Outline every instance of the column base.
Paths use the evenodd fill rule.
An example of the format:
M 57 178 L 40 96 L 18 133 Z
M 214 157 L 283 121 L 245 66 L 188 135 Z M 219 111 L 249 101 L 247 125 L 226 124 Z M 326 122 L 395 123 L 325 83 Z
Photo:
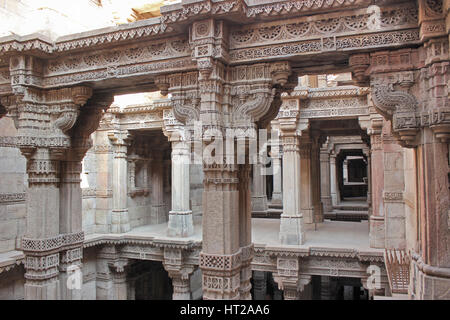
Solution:
M 272 195 L 271 204 L 273 205 L 277 205 L 281 206 L 283 205 L 282 200 L 283 200 L 282 197 L 282 193 L 277 192 L 273 192 Z
M 193 235 L 194 231 L 192 211 L 170 211 L 169 213 L 168 228 L 167 232 L 168 236 L 173 237 L 188 237 Z
M 129 218 L 128 211 L 127 209 L 123 210 L 112 210 L 111 219 L 112 220 L 111 225 L 111 232 L 114 233 L 124 233 L 130 231 L 131 229 L 129 222 Z
M 337 194 L 331 194 L 332 207 L 335 206 L 337 206 L 339 203 Z
M 287 245 L 300 245 L 304 243 L 305 239 L 304 229 L 303 222 L 303 216 L 299 215 L 300 216 L 284 216 L 282 215 L 280 219 L 280 229 L 279 238 L 282 244 Z
M 265 196 L 252 196 L 251 198 L 252 212 L 266 212 L 268 209 L 267 201 L 267 197 Z

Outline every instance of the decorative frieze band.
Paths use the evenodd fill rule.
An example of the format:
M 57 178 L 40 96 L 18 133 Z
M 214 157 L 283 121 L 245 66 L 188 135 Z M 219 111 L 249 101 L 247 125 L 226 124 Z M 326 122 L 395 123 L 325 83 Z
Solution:
M 0 194 L 0 203 L 19 202 L 27 201 L 26 200 L 26 193 L 8 193 L 6 194 Z

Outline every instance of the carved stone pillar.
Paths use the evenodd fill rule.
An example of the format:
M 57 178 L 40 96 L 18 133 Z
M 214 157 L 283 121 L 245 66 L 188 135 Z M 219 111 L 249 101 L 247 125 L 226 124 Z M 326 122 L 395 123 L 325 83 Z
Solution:
M 125 271 L 125 266 L 126 262 L 122 263 L 121 262 L 118 264 L 113 264 L 111 265 L 112 271 L 113 293 L 113 300 L 128 300 L 127 293 L 128 293 L 127 282 L 127 274 Z
M 253 165 L 252 193 L 251 198 L 252 212 L 264 215 L 266 214 L 268 207 L 267 202 L 267 198 L 265 186 L 265 182 L 266 176 L 264 173 L 265 169 L 263 164 L 259 161 Z
M 60 294 L 58 291 L 59 283 L 58 276 L 59 272 L 58 268 L 60 259 L 59 252 L 59 192 L 58 186 L 59 180 L 59 162 L 57 157 L 45 148 L 37 148 L 34 152 L 27 157 L 28 190 L 27 197 L 27 231 L 25 236 L 22 240 L 22 247 L 25 254 L 25 299 L 35 300 L 60 299 Z
M 337 169 L 336 159 L 336 155 L 333 151 L 330 155 L 330 193 L 332 202 L 332 206 L 336 206 L 339 204 L 338 193 Z
M 332 210 L 331 188 L 330 179 L 330 155 L 326 147 L 320 149 L 320 175 L 321 201 L 323 205 L 323 212 L 331 212 Z
M 108 136 L 112 143 L 114 152 L 113 165 L 113 209 L 111 215 L 111 233 L 120 233 L 127 232 L 131 229 L 130 226 L 127 202 L 128 196 L 128 184 L 127 153 L 127 148 L 129 144 L 130 136 L 127 130 L 116 130 L 109 133 Z
M 80 297 L 79 291 L 80 281 L 72 281 L 78 291 L 68 292 L 66 280 L 81 279 L 80 267 L 82 254 L 80 250 L 84 237 L 81 227 L 81 194 L 79 186 L 81 167 L 77 149 L 78 145 L 73 136 L 80 135 L 80 131 L 72 131 L 79 117 L 81 108 L 92 95 L 92 89 L 85 87 L 64 88 L 52 90 L 43 90 L 28 86 L 29 82 L 24 76 L 33 77 L 34 72 L 40 68 L 40 62 L 33 57 L 16 55 L 12 60 L 10 68 L 11 74 L 16 80 L 13 85 L 15 95 L 2 97 L 1 103 L 13 119 L 17 130 L 17 145 L 27 160 L 28 187 L 27 202 L 27 229 L 22 240 L 22 249 L 25 254 L 25 299 L 76 299 Z M 79 272 L 70 279 L 65 272 L 69 263 Z M 74 160 L 65 157 L 72 152 L 78 156 Z M 80 152 L 82 157 L 87 149 Z M 60 270 L 64 275 L 60 277 Z
M 190 28 L 190 44 L 193 49 L 193 59 L 197 62 L 198 71 L 158 77 L 157 82 L 159 87 L 172 94 L 173 108 L 176 119 L 186 125 L 194 125 L 198 132 L 197 142 L 201 142 L 201 160 L 204 174 L 203 187 L 203 244 L 199 263 L 202 273 L 203 299 L 230 299 L 249 298 L 251 272 L 249 267 L 252 259 L 250 201 L 249 188 L 243 189 L 241 185 L 247 183 L 250 160 L 246 156 L 244 161 L 237 163 L 234 151 L 236 146 L 235 138 L 242 139 L 255 138 L 256 126 L 257 121 L 270 121 L 276 114 L 277 105 L 271 107 L 277 88 L 286 83 L 291 72 L 289 64 L 285 62 L 264 63 L 253 65 L 228 66 L 226 50 L 228 41 L 226 23 L 212 19 L 194 21 Z M 234 150 L 229 150 L 230 145 Z
M 238 175 L 239 183 L 238 187 L 239 193 L 239 231 L 241 258 L 240 285 L 239 290 L 241 300 L 251 300 L 251 279 L 252 275 L 251 262 L 253 258 L 253 247 L 251 233 L 251 202 L 249 189 L 250 179 L 250 164 L 241 164 L 239 167 L 239 171 Z
M 331 284 L 330 277 L 328 276 L 320 276 L 321 281 L 320 285 L 321 291 L 320 289 L 320 294 L 321 300 L 331 300 L 331 290 L 330 286 Z
M 273 188 L 271 204 L 273 205 L 277 205 L 281 206 L 283 201 L 282 184 L 282 167 L 281 163 L 282 159 L 280 147 L 279 145 L 275 146 L 272 145 L 271 153 L 273 170 Z M 277 141 L 277 145 L 278 143 L 280 141 Z
M 371 214 L 369 218 L 369 232 L 370 246 L 374 248 L 384 248 L 385 240 L 385 219 L 383 198 L 384 178 L 384 158 L 381 134 L 382 119 L 372 120 L 372 124 L 368 131 L 369 131 L 371 142 L 371 165 L 370 167 L 371 171 L 370 175 L 371 177 L 370 181 L 372 193 L 371 194 L 371 208 L 372 206 Z
M 405 189 L 404 162 L 403 148 L 397 143 L 390 133 L 390 124 L 387 120 L 383 128 L 383 149 L 384 171 L 383 196 L 385 231 L 385 240 L 384 247 L 388 249 L 397 249 L 404 250 L 406 246 L 405 213 L 405 203 L 403 198 L 403 194 Z
M 367 186 L 368 188 L 367 193 L 368 213 L 369 218 L 372 214 L 372 187 L 371 178 L 372 180 L 371 173 L 371 166 L 372 168 L 371 159 L 371 155 L 370 150 L 366 150 L 368 151 L 364 151 L 367 157 Z
M 189 172 L 190 158 L 190 145 L 185 140 L 172 134 L 169 139 L 172 143 L 172 188 L 171 192 L 172 198 L 172 209 L 169 213 L 168 230 L 168 235 L 175 237 L 188 237 L 192 235 L 194 231 L 192 212 L 189 206 L 190 184 Z
M 120 258 L 117 248 L 113 245 L 107 245 L 101 248 L 100 248 L 97 254 L 96 268 L 97 272 L 96 283 L 96 295 L 98 300 L 127 300 L 128 296 L 127 279 L 127 268 L 129 263 L 128 259 L 124 259 Z
M 312 197 L 313 201 L 314 215 L 313 219 L 314 223 L 319 223 L 323 222 L 323 205 L 321 201 L 321 188 L 320 183 L 321 183 L 320 179 L 321 175 L 320 168 L 321 170 L 320 163 L 320 148 L 319 144 L 320 136 L 316 132 L 312 138 L 311 157 L 311 168 L 312 190 Z
M 151 192 L 151 205 L 150 224 L 158 224 L 163 223 L 167 221 L 166 208 L 164 201 L 164 176 L 163 155 L 161 151 L 154 150 L 151 161 L 151 181 L 152 185 Z
M 299 108 L 299 100 L 287 97 L 283 99 L 283 103 L 280 109 L 279 117 L 281 134 L 281 141 L 283 149 L 283 190 L 289 190 L 289 192 L 285 192 L 283 196 L 283 212 L 280 218 L 280 232 L 279 237 L 282 244 L 297 245 L 303 244 L 305 239 L 304 218 L 301 208 L 301 176 L 303 173 L 300 168 L 301 159 L 300 155 L 299 138 L 297 131 Z
M 253 282 L 254 300 L 265 300 L 266 295 L 267 291 L 267 273 L 262 271 L 254 271 L 253 274 Z
M 75 242 L 69 245 L 65 250 L 60 252 L 60 281 L 61 299 L 81 299 L 81 290 L 82 278 L 77 280 L 77 277 L 82 277 L 81 271 L 83 250 L 82 245 L 83 234 L 81 221 L 82 219 L 82 199 L 80 183 L 81 179 L 80 175 L 82 170 L 81 160 L 85 153 L 73 154 L 67 158 L 74 161 L 61 161 L 60 199 L 60 233 L 70 235 L 74 239 L 79 238 Z
M 313 180 L 312 175 L 311 156 L 311 139 L 307 134 L 303 134 L 300 139 L 300 165 L 301 177 L 300 182 L 301 210 L 304 220 L 305 226 L 310 225 L 314 223 L 313 191 Z

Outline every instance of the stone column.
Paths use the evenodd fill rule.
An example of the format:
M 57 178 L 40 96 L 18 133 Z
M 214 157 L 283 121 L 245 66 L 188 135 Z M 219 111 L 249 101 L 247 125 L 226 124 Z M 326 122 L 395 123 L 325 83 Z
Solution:
M 127 269 L 129 261 L 126 259 L 120 258 L 119 250 L 113 245 L 106 245 L 98 249 L 99 250 L 97 254 L 96 267 L 97 272 L 96 281 L 96 295 L 98 300 L 127 300 L 128 289 L 127 286 Z
M 321 290 L 320 291 L 321 300 L 330 300 L 331 296 L 331 290 L 330 285 L 331 285 L 329 276 L 320 276 L 321 280 L 320 286 Z
M 240 283 L 239 291 L 241 300 L 251 300 L 251 279 L 252 275 L 251 262 L 253 258 L 253 247 L 251 233 L 251 202 L 249 189 L 250 179 L 250 164 L 241 164 L 239 167 L 239 171 L 238 175 L 239 183 L 238 187 L 239 193 L 239 242 L 241 254 L 241 260 Z
M 166 210 L 164 200 L 164 175 L 163 156 L 162 151 L 154 150 L 151 159 L 151 181 L 152 185 L 151 194 L 151 207 L 150 224 L 158 224 L 163 223 L 167 221 Z
M 332 206 L 337 206 L 339 202 L 338 197 L 338 191 L 337 170 L 336 172 L 337 167 L 336 160 L 336 156 L 334 152 L 333 151 L 330 155 L 330 189 L 332 204 Z
M 224 163 L 224 158 L 227 154 L 225 150 L 225 129 L 222 124 L 225 116 L 221 114 L 222 104 L 222 97 L 220 93 L 224 90 L 223 83 L 219 81 L 222 70 L 218 64 L 209 69 L 201 70 L 199 81 L 201 95 L 200 110 L 200 120 L 203 126 L 202 131 L 203 135 L 202 144 L 203 156 L 202 160 L 204 172 L 202 206 L 204 214 L 202 218 L 203 234 L 203 243 L 199 264 L 202 271 L 203 298 L 208 300 L 239 299 L 241 286 L 240 271 L 241 264 L 240 259 L 240 219 L 239 182 L 239 166 L 236 162 Z M 216 78 L 210 78 L 211 72 L 215 72 Z M 203 21 L 198 24 L 204 26 Z
M 367 188 L 368 186 L 367 193 L 368 213 L 369 219 L 372 213 L 372 195 L 371 176 L 371 155 L 370 150 L 366 150 L 368 149 L 364 150 L 363 151 L 367 158 L 367 170 L 366 168 L 367 176 Z
M 301 162 L 298 129 L 298 120 L 300 104 L 298 98 L 285 97 L 280 108 L 279 120 L 280 124 L 281 140 L 283 151 L 283 190 L 289 190 L 289 192 L 285 192 L 283 196 L 283 212 L 280 218 L 280 232 L 279 237 L 282 244 L 295 245 L 303 244 L 305 240 L 304 219 L 303 213 L 301 209 L 301 176 L 303 173 L 300 168 Z M 301 124 L 306 128 L 307 124 Z
M 190 183 L 189 173 L 190 157 L 190 145 L 185 141 L 172 137 L 172 188 L 171 192 L 172 198 L 172 209 L 169 213 L 168 230 L 168 235 L 174 237 L 188 237 L 192 235 L 194 231 L 192 212 L 189 207 Z M 179 141 L 174 141 L 175 139 Z
M 64 158 L 60 165 L 61 170 L 60 175 L 60 191 L 59 230 L 62 241 L 62 246 L 60 250 L 60 263 L 59 267 L 60 275 L 60 294 L 61 299 L 81 299 L 83 279 L 82 272 L 83 242 L 84 238 L 84 234 L 82 230 L 82 193 L 80 185 L 81 180 L 80 175 L 82 171 L 82 161 L 87 152 L 92 145 L 92 141 L 90 135 L 98 128 L 103 112 L 112 102 L 112 95 L 100 95 L 98 94 L 93 97 L 84 105 L 76 122 L 71 130 L 71 148 L 64 153 Z
M 385 219 L 383 198 L 384 180 L 384 155 L 381 134 L 382 120 L 372 121 L 372 125 L 369 130 L 371 141 L 371 179 L 370 179 L 372 194 L 371 198 L 372 202 L 371 216 L 369 218 L 369 234 L 370 246 L 374 248 L 384 248 L 385 242 Z
M 267 291 L 267 276 L 266 272 L 262 271 L 253 271 L 253 281 L 254 289 L 253 287 L 254 293 L 254 300 L 265 300 L 266 295 Z
M 282 244 L 297 245 L 303 244 L 305 240 L 304 219 L 300 206 L 300 188 L 301 184 L 300 153 L 298 137 L 293 133 L 282 132 L 283 156 L 283 190 L 290 190 L 289 192 L 285 192 L 283 196 L 283 212 L 280 218 L 280 232 L 279 236 Z
M 59 192 L 58 186 L 59 182 L 60 164 L 55 154 L 48 149 L 44 148 L 37 148 L 34 152 L 26 153 L 27 161 L 28 186 L 27 199 L 27 231 L 22 241 L 22 246 L 25 253 L 25 299 L 32 300 L 51 300 L 60 298 L 58 277 L 59 273 L 58 267 L 60 258 L 59 253 Z
M 403 195 L 405 188 L 404 165 L 404 157 L 402 148 L 393 137 L 390 130 L 391 126 L 390 122 L 386 121 L 383 127 L 383 145 L 384 167 L 383 201 L 384 205 L 385 229 L 385 240 L 384 247 L 388 249 L 399 249 L 401 250 L 406 248 L 405 212 L 405 204 L 403 199 Z
M 332 201 L 331 194 L 330 189 L 331 191 L 330 176 L 330 155 L 326 147 L 320 149 L 320 179 L 321 185 L 320 183 L 321 193 L 321 201 L 323 205 L 323 212 L 332 212 Z
M 130 231 L 130 226 L 127 202 L 128 194 L 128 180 L 127 157 L 127 149 L 130 139 L 130 135 L 127 130 L 115 130 L 107 134 L 112 143 L 114 152 L 113 165 L 113 208 L 111 218 L 111 233 L 121 233 Z
M 198 71 L 159 77 L 156 82 L 159 86 L 172 94 L 173 109 L 176 119 L 185 124 L 193 124 L 200 120 L 198 138 L 201 143 L 203 172 L 204 172 L 202 205 L 203 211 L 203 244 L 199 264 L 202 273 L 203 299 L 229 299 L 250 298 L 249 272 L 252 256 L 249 188 L 243 189 L 241 185 L 247 183 L 249 159 L 237 164 L 235 153 L 235 137 L 247 139 L 253 137 L 256 132 L 256 123 L 272 116 L 276 109 L 271 106 L 277 89 L 286 83 L 291 72 L 289 62 L 264 63 L 256 65 L 226 66 L 223 59 L 216 59 L 215 48 L 226 48 L 226 25 L 221 21 L 208 18 L 193 22 L 190 28 L 190 43 L 194 53 L 193 59 L 197 62 Z M 234 140 L 225 139 L 231 133 Z M 230 149 L 230 140 L 233 151 L 233 158 Z M 247 230 L 242 235 L 240 230 Z
M 300 165 L 301 177 L 300 182 L 301 210 L 304 220 L 305 226 L 309 225 L 310 227 L 314 222 L 313 192 L 313 180 L 312 175 L 311 156 L 312 158 L 311 149 L 312 145 L 309 136 L 304 133 L 300 139 Z
M 262 173 L 264 173 L 264 165 L 259 161 L 253 165 L 252 193 L 251 198 L 252 212 L 264 215 L 266 214 L 268 207 L 267 202 L 267 198 L 265 186 L 265 182 L 266 176 Z
M 117 267 L 112 271 L 113 293 L 113 300 L 128 300 L 127 293 L 128 293 L 127 282 L 127 273 L 126 273 L 124 268 L 122 267 Z
M 317 131 L 312 138 L 311 159 L 311 168 L 312 190 L 312 197 L 313 201 L 314 215 L 313 219 L 314 223 L 319 223 L 323 222 L 323 206 L 321 200 L 321 188 L 320 183 L 321 183 L 320 179 L 321 175 L 320 170 L 320 148 L 319 144 L 320 136 Z
M 60 201 L 60 216 L 59 225 L 60 233 L 66 235 L 66 238 L 73 238 L 75 243 L 71 244 L 69 249 L 60 252 L 60 281 L 61 299 L 77 299 L 81 299 L 81 295 L 82 275 L 81 271 L 83 250 L 82 245 L 83 238 L 82 225 L 82 203 L 81 186 L 80 188 L 82 166 L 81 162 L 85 152 L 70 152 L 66 159 L 73 159 L 73 161 L 61 161 Z
M 344 159 L 343 162 L 342 166 L 343 168 L 343 176 L 342 174 L 343 183 L 348 183 L 348 163 L 347 159 Z
M 21 243 L 21 247 L 25 255 L 25 281 L 24 292 L 26 300 L 60 299 L 62 294 L 64 299 L 79 299 L 79 292 L 67 292 L 67 277 L 62 276 L 62 287 L 60 281 L 60 268 L 64 274 L 66 265 L 73 262 L 75 267 L 79 267 L 81 259 L 81 244 L 85 238 L 81 230 L 81 193 L 79 187 L 81 167 L 80 158 L 74 159 L 74 162 L 66 163 L 66 155 L 71 152 L 76 145 L 73 140 L 82 133 L 74 128 L 81 113 L 80 109 L 92 95 L 92 89 L 85 87 L 79 87 L 56 89 L 51 92 L 28 87 L 28 81 L 24 81 L 24 73 L 31 78 L 41 62 L 29 57 L 19 55 L 14 57 L 16 62 L 9 72 L 17 79 L 12 88 L 16 95 L 2 97 L 1 102 L 13 119 L 17 130 L 17 145 L 27 160 L 28 185 L 26 222 L 27 229 Z M 93 117 L 84 128 L 98 125 L 99 118 Z M 80 281 L 73 281 L 76 286 L 80 285 Z M 92 109 L 87 108 L 89 115 Z M 81 270 L 75 277 L 80 276 Z
M 282 206 L 283 197 L 282 188 L 282 173 L 281 158 L 282 160 L 281 153 L 278 147 L 272 147 L 271 152 L 273 171 L 273 188 L 271 204 L 274 205 Z

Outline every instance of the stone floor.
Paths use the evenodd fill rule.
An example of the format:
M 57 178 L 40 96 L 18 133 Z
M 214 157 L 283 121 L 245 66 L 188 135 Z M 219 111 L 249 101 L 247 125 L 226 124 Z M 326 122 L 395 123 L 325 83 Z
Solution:
M 306 240 L 304 245 L 294 247 L 317 247 L 357 249 L 358 250 L 369 251 L 376 250 L 369 247 L 369 227 L 367 221 L 359 222 L 351 222 L 333 221 L 325 220 L 325 222 L 316 225 L 315 231 L 313 226 L 306 233 Z M 201 241 L 202 237 L 201 218 L 199 219 L 194 219 L 194 233 L 191 237 L 183 238 L 171 238 L 166 235 L 167 223 L 155 225 L 148 225 L 135 228 L 129 232 L 122 234 L 94 234 L 86 236 L 86 241 L 92 241 L 104 237 L 110 239 L 132 238 L 137 239 L 148 239 L 152 238 L 160 240 L 176 240 L 180 242 L 197 241 Z M 279 219 L 252 218 L 252 238 L 255 245 L 266 245 L 281 246 L 278 237 L 280 223 Z M 285 246 L 289 248 L 294 246 Z
M 318 247 L 341 248 L 354 248 L 360 250 L 371 250 L 369 243 L 369 227 L 367 221 L 359 222 L 351 222 L 333 221 L 325 220 L 323 223 L 317 224 L 315 230 L 313 225 L 311 230 L 306 230 L 305 241 L 304 245 L 295 247 Z M 280 224 L 280 220 L 272 219 L 252 219 L 252 239 L 255 244 L 280 245 L 278 237 L 278 232 Z

